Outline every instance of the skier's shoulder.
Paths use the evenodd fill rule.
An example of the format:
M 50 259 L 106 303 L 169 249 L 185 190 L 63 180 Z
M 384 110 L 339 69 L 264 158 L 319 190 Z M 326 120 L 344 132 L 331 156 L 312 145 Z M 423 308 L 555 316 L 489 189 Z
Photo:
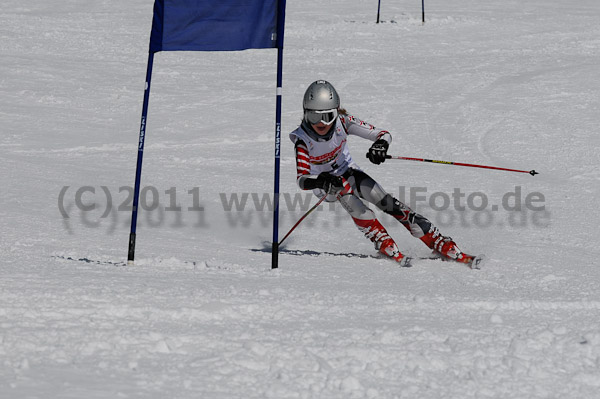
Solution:
M 341 121 L 346 122 L 353 122 L 360 121 L 359 117 L 355 114 L 354 113 L 350 113 L 347 109 L 340 107 L 338 110 L 338 114 Z
M 340 120 L 345 127 L 348 128 L 353 125 L 355 125 L 368 128 L 373 128 L 375 127 L 371 124 L 361 119 L 354 114 L 349 114 L 346 110 L 342 110 L 340 113 Z
M 302 125 L 299 125 L 295 130 L 289 133 L 290 140 L 295 144 L 299 141 L 301 141 L 305 143 L 310 140 L 310 138 L 306 132 L 302 127 Z
M 350 125 L 349 124 L 357 119 L 354 115 L 348 113 L 348 111 L 344 108 L 340 107 L 338 113 L 339 119 L 343 126 L 346 128 Z

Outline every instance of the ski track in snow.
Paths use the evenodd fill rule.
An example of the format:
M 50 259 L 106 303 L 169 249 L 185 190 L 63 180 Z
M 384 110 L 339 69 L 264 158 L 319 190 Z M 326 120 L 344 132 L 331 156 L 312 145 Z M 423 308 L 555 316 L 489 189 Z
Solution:
M 272 188 L 275 74 L 275 51 L 256 50 L 233 53 L 160 53 L 156 56 L 141 185 L 155 187 L 160 208 L 139 213 L 136 265 L 125 266 L 130 219 L 126 186 L 132 186 L 153 2 L 146 0 L 88 2 L 29 0 L 5 5 L 0 12 L 0 186 L 0 398 L 462 398 L 596 398 L 600 389 L 600 253 L 596 244 L 600 229 L 594 200 L 600 196 L 598 127 L 600 123 L 600 4 L 595 0 L 567 3 L 559 0 L 427 2 L 427 24 L 421 25 L 419 4 L 382 4 L 382 23 L 376 26 L 374 6 L 357 0 L 288 3 L 285 45 L 281 191 L 290 195 L 282 205 L 280 233 L 285 233 L 304 212 L 292 203 L 310 207 L 316 199 L 296 196 L 294 153 L 286 134 L 299 124 L 301 96 L 312 79 L 329 79 L 339 90 L 344 108 L 395 135 L 389 153 L 539 171 L 535 176 L 391 160 L 376 168 L 363 158 L 370 143 L 353 140 L 349 143 L 356 161 L 395 195 L 400 187 L 427 187 L 427 192 L 483 192 L 491 204 L 500 204 L 506 192 L 543 193 L 547 219 L 535 219 L 541 213 L 496 211 L 489 225 L 475 223 L 476 212 L 437 212 L 421 203 L 416 207 L 469 252 L 489 255 L 484 270 L 470 270 L 459 264 L 424 260 L 407 269 L 379 257 L 339 207 L 322 206 L 289 237 L 278 270 L 270 270 L 271 255 L 260 244 L 270 236 L 271 214 L 265 201 Z M 406 254 L 427 257 L 428 251 L 390 218 L 380 218 Z M 94 188 L 83 193 L 82 205 L 96 204 L 94 211 L 80 211 L 75 196 L 81 187 Z M 238 210 L 232 196 L 247 193 L 245 210 Z

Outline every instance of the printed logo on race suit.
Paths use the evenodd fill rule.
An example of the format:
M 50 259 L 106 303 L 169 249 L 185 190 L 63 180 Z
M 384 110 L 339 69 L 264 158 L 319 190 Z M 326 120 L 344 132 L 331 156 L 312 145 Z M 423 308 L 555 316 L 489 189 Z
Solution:
M 360 125 L 360 126 L 364 126 L 371 130 L 375 129 L 376 128 L 372 125 L 362 120 L 357 118 L 352 115 L 347 115 L 349 122 L 354 122 Z
M 310 164 L 321 165 L 326 164 L 336 160 L 346 142 L 345 138 L 335 149 L 327 153 L 317 156 L 310 156 Z

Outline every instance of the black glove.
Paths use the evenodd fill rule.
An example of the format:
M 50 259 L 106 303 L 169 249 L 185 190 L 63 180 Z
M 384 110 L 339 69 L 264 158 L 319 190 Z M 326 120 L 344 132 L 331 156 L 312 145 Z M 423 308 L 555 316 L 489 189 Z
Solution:
M 335 176 L 327 172 L 321 172 L 318 176 L 315 182 L 316 188 L 322 189 L 329 194 L 335 194 L 343 188 L 343 179 L 339 176 Z
M 368 154 L 367 152 L 367 157 L 372 163 L 377 164 L 383 163 L 385 161 L 387 153 L 387 149 L 389 148 L 389 144 L 386 140 L 382 139 L 378 139 L 378 140 L 374 142 L 370 148 Z

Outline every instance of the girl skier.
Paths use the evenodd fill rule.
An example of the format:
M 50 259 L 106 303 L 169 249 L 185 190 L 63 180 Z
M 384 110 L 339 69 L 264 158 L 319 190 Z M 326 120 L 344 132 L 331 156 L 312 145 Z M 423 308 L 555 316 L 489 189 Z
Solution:
M 392 258 L 404 266 L 409 266 L 410 259 L 402 254 L 393 240 L 364 201 L 372 203 L 384 212 L 392 216 L 437 254 L 443 258 L 471 265 L 475 257 L 463 253 L 451 238 L 443 235 L 428 219 L 414 212 L 404 204 L 389 194 L 373 179 L 359 168 L 350 155 L 346 140 L 350 134 L 374 141 L 366 155 L 373 164 L 380 164 L 385 161 L 388 148 L 392 140 L 391 134 L 387 131 L 379 129 L 347 113 L 340 105 L 340 99 L 334 87 L 326 80 L 319 80 L 312 83 L 305 92 L 303 102 L 304 115 L 301 125 L 289 135 L 295 146 L 297 169 L 297 183 L 302 190 L 313 190 L 318 197 L 327 196 L 326 201 L 330 202 L 338 200 L 351 217 L 360 231 L 375 244 L 375 248 L 385 255 Z

